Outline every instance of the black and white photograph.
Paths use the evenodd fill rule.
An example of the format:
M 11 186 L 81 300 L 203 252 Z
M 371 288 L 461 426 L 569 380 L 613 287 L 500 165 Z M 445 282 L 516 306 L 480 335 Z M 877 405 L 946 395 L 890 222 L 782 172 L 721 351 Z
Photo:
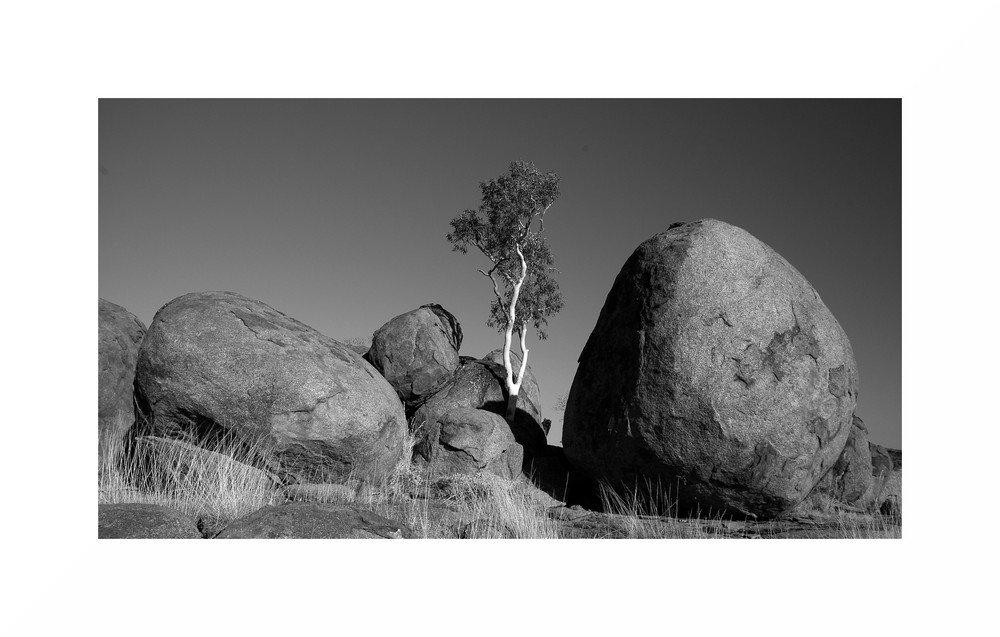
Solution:
M 991 633 L 994 512 L 990 455 L 996 447 L 994 314 L 1000 127 L 995 84 L 1000 7 L 996 1 L 795 3 L 553 2 L 259 2 L 55 2 L 5 6 L 3 147 L 5 402 L 4 634 L 19 635 L 630 635 L 975 635 Z M 902 451 L 907 450 L 905 525 Z
M 536 538 L 899 538 L 902 534 L 900 353 L 901 100 L 888 99 L 795 100 L 545 99 L 500 100 L 147 100 L 109 99 L 99 103 L 100 469 L 99 538 Z

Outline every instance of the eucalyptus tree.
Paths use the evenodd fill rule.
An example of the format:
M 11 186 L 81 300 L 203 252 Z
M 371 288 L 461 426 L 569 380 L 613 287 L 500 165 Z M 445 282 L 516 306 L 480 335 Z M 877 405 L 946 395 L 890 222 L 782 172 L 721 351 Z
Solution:
M 541 174 L 531 162 L 512 162 L 507 173 L 480 184 L 482 199 L 478 209 L 468 209 L 451 221 L 452 230 L 446 237 L 455 250 L 466 254 L 469 247 L 475 247 L 488 259 L 491 266 L 477 270 L 491 281 L 494 296 L 486 323 L 504 335 L 503 357 L 508 395 L 506 419 L 512 423 L 516 410 L 518 396 L 527 367 L 528 353 L 526 338 L 530 329 L 534 329 L 539 340 L 547 338 L 546 327 L 548 318 L 564 306 L 555 277 L 554 261 L 547 240 L 543 236 L 545 215 L 559 195 L 559 177 L 553 172 Z M 515 335 L 520 344 L 520 363 L 516 375 L 511 361 L 511 350 Z

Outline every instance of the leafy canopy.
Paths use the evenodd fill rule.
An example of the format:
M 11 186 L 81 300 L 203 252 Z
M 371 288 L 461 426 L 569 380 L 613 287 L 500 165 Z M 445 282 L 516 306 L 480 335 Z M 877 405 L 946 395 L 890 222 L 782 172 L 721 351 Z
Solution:
M 479 271 L 492 280 L 495 294 L 487 324 L 504 333 L 510 320 L 508 311 L 515 285 L 522 275 L 522 254 L 526 270 L 515 308 L 513 330 L 520 334 L 529 323 L 536 329 L 540 339 L 547 338 L 544 329 L 547 318 L 561 309 L 564 303 L 554 276 L 554 261 L 547 241 L 541 234 L 544 229 L 544 214 L 559 195 L 558 176 L 552 172 L 541 174 L 531 162 L 518 161 L 510 164 L 508 173 L 480 184 L 483 199 L 478 209 L 468 209 L 451 221 L 452 231 L 446 237 L 455 250 L 466 254 L 470 246 L 478 248 L 492 263 L 491 269 Z

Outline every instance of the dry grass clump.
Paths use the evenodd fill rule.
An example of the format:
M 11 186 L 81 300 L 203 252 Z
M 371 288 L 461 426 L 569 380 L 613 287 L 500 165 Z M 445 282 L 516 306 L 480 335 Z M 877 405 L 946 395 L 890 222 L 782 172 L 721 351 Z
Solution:
M 719 536 L 706 530 L 700 515 L 690 518 L 679 518 L 677 501 L 661 484 L 648 482 L 642 490 L 636 486 L 625 492 L 611 488 L 607 483 L 603 482 L 598 485 L 603 511 L 615 516 L 616 528 L 620 529 L 625 539 L 700 539 L 715 538 Z
M 833 529 L 830 537 L 852 539 L 901 539 L 901 516 L 884 514 L 880 510 L 881 501 L 878 497 L 883 493 L 884 483 L 868 497 L 865 506 L 854 506 L 843 503 L 827 494 L 814 491 L 808 495 L 798 507 L 797 511 L 825 522 Z
M 515 538 L 520 539 L 554 539 L 559 537 L 557 522 L 549 518 L 544 505 L 539 504 L 532 492 L 533 486 L 526 481 L 519 479 L 511 480 L 488 473 L 482 472 L 475 474 L 462 474 L 443 477 L 436 480 L 433 486 L 436 491 L 443 494 L 445 501 L 454 504 L 468 522 L 458 529 L 458 537 L 469 539 Z
M 129 445 L 122 439 L 103 439 L 98 470 L 99 504 L 137 503 L 154 504 L 174 508 L 196 519 L 209 520 L 214 527 L 265 507 L 285 500 L 275 489 L 275 481 L 263 470 L 252 466 L 260 451 L 252 446 L 223 441 L 205 448 L 185 443 L 156 444 L 155 439 L 141 438 Z

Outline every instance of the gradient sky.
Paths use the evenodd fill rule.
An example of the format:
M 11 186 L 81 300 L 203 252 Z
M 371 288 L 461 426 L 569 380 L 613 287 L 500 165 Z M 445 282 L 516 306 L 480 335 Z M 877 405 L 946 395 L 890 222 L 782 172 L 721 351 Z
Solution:
M 392 317 L 429 302 L 438 302 L 458 317 L 465 334 L 461 354 L 479 356 L 502 345 L 502 337 L 485 325 L 493 290 L 477 270 L 486 264 L 485 256 L 453 252 L 445 237 L 452 217 L 480 203 L 479 182 L 503 174 L 511 161 L 522 159 L 561 176 L 561 196 L 546 216 L 545 229 L 555 257 L 566 308 L 550 320 L 548 341 L 529 340 L 530 364 L 541 386 L 544 416 L 554 419 L 549 442 L 561 444 L 561 414 L 551 408 L 570 388 L 580 354 L 614 280 L 628 256 L 642 242 L 675 222 L 712 217 L 741 227 L 774 248 L 809 280 L 850 337 L 860 371 L 859 413 L 876 443 L 901 447 L 901 108 L 898 100 L 100 100 L 99 111 L 99 296 L 125 307 L 148 326 L 158 308 L 177 296 L 195 291 L 228 290 L 258 299 L 334 338 L 366 337 Z

